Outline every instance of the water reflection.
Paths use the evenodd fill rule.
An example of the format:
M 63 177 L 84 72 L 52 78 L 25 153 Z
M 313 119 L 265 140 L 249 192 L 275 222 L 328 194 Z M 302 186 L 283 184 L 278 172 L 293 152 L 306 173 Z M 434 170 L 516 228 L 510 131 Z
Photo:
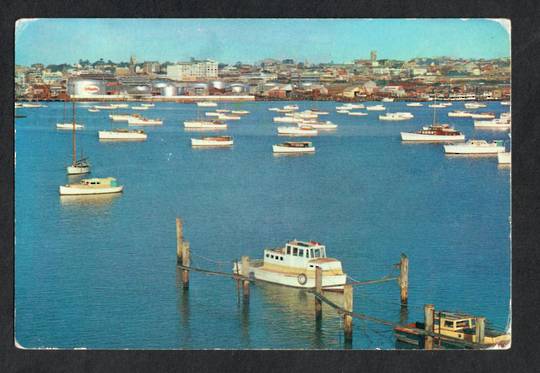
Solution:
M 181 344 L 183 346 L 190 346 L 191 336 L 190 319 L 191 317 L 190 312 L 189 295 L 189 291 L 183 288 L 182 277 L 182 270 L 178 267 L 176 267 L 176 285 L 178 293 L 177 304 L 178 313 L 180 317 L 181 333 L 183 340 Z
M 88 207 L 92 206 L 97 207 L 103 207 L 111 205 L 115 200 L 121 196 L 121 193 L 112 193 L 110 194 L 82 195 L 60 195 L 60 202 L 63 207 Z

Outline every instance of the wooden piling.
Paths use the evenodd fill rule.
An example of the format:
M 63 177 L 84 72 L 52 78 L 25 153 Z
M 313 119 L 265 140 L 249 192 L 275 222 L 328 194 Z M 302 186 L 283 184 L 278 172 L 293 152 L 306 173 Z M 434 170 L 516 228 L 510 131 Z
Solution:
M 477 317 L 476 319 L 475 326 L 476 342 L 480 344 L 484 344 L 485 330 L 485 318 L 483 317 Z
M 321 294 L 322 292 L 322 267 L 321 269 L 318 265 L 315 270 L 315 289 L 316 293 Z M 322 300 L 317 297 L 315 297 L 315 312 L 316 320 L 320 320 L 322 317 Z
M 400 300 L 401 306 L 407 306 L 408 300 L 408 265 L 409 261 L 407 256 L 402 253 L 401 255 L 399 267 L 400 268 L 400 272 L 398 280 L 400 288 Z
M 424 307 L 424 320 L 425 326 L 424 328 L 427 333 L 424 338 L 424 350 L 433 350 L 433 338 L 432 336 L 434 328 L 434 304 L 425 304 Z
M 343 296 L 344 296 L 343 308 L 345 311 L 352 312 L 353 310 L 353 289 L 352 285 L 348 284 L 349 285 L 344 285 L 344 292 Z M 343 319 L 344 337 L 345 341 L 352 341 L 352 335 L 353 337 L 352 328 L 352 315 L 345 313 Z
M 181 262 L 182 266 L 187 267 L 191 266 L 190 265 L 190 246 L 189 242 L 183 242 L 182 245 L 182 251 Z M 184 290 L 189 288 L 189 270 L 183 268 L 182 273 L 182 280 Z
M 250 277 L 249 276 L 249 267 L 250 263 L 249 256 L 242 256 L 241 260 L 242 266 L 242 270 L 241 275 L 246 278 Z M 242 279 L 243 295 L 245 297 L 249 297 L 249 281 L 245 279 L 243 281 Z
M 177 217 L 176 220 L 176 227 L 177 247 L 177 263 L 182 263 L 182 259 L 183 241 L 183 224 L 181 219 Z

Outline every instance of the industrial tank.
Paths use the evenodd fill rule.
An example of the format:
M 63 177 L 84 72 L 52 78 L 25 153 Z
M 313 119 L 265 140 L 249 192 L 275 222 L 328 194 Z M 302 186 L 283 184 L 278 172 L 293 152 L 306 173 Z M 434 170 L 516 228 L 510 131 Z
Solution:
M 162 96 L 169 97 L 176 96 L 178 91 L 177 87 L 176 87 L 172 85 L 167 85 L 160 89 L 160 95 Z

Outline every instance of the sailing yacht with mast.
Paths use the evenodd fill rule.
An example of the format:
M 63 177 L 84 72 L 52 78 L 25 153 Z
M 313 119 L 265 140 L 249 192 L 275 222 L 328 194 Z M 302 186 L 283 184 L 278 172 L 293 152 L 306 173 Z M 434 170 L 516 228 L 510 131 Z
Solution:
M 85 174 L 90 172 L 90 165 L 87 159 L 81 156 L 78 160 L 76 154 L 76 129 L 77 127 L 75 118 L 75 114 L 76 110 L 74 101 L 72 101 L 73 112 L 72 127 L 72 161 L 71 165 L 67 166 L 67 175 L 76 175 Z

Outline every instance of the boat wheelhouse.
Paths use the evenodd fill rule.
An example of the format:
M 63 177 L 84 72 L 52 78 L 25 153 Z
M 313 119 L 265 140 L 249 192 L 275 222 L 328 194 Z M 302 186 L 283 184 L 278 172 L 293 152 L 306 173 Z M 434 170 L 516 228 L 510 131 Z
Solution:
M 291 141 L 273 145 L 273 153 L 311 153 L 315 152 L 315 148 L 311 142 L 293 142 Z
M 284 247 L 279 248 L 265 249 L 263 259 L 249 262 L 249 268 L 242 268 L 242 262 L 236 262 L 233 267 L 233 273 L 246 273 L 252 279 L 268 282 L 291 287 L 310 289 L 315 288 L 315 273 L 318 266 L 322 271 L 322 286 L 324 290 L 339 291 L 343 291 L 343 287 L 346 283 L 347 275 L 343 272 L 341 262 L 336 259 L 327 257 L 326 251 L 326 247 L 320 243 L 313 241 L 300 241 L 295 239 L 286 243 Z

